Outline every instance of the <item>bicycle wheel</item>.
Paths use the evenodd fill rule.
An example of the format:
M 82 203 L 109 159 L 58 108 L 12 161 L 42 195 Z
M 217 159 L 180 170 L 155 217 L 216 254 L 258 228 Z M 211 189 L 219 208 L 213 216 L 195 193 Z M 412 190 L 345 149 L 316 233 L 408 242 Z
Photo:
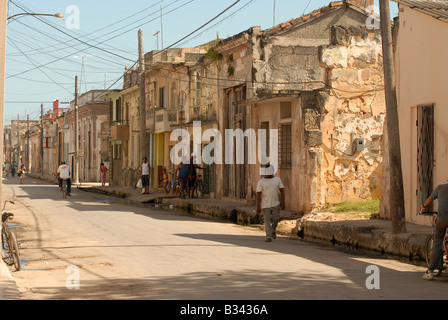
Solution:
M 8 266 L 12 266 L 14 263 L 14 259 L 10 249 L 11 247 L 9 236 L 7 236 L 5 229 L 2 229 L 2 239 L 4 242 L 2 243 L 3 251 L 4 249 L 3 256 L 4 257 L 2 257 L 4 261 Z
M 5 250 L 6 250 L 7 246 L 7 240 L 6 229 L 3 225 L 1 233 L 1 237 L 2 249 Z
M 9 246 L 9 251 L 12 258 L 13 265 L 14 265 L 17 271 L 20 271 L 21 269 L 20 257 L 18 244 L 17 241 L 15 234 L 12 232 L 10 232 L 9 237 L 9 242 L 10 248 Z
M 432 252 L 433 244 L 434 240 L 433 235 L 431 235 L 427 237 L 425 245 L 425 255 L 427 266 L 429 267 L 431 263 Z M 440 276 L 442 272 L 442 269 L 438 269 L 440 270 L 434 270 L 433 272 L 434 276 Z
M 62 183 L 62 193 L 63 199 L 66 199 L 67 197 L 67 182 L 65 179 Z

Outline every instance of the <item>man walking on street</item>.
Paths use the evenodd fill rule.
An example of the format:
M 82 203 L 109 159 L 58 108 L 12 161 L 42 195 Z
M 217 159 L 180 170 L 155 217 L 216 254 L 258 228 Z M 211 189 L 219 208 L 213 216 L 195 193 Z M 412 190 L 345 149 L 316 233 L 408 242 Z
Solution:
M 427 200 L 424 205 L 420 206 L 420 212 L 424 212 L 425 209 L 436 199 L 438 199 L 438 212 L 437 223 L 434 230 L 434 237 L 431 260 L 429 268 L 423 276 L 423 280 L 433 280 L 434 277 L 433 272 L 435 269 L 440 270 L 442 266 L 443 257 L 442 256 L 442 251 L 443 243 L 448 226 L 448 184 L 444 184 L 438 186 Z
M 285 206 L 285 199 L 284 186 L 280 178 L 274 176 L 275 169 L 272 165 L 267 168 L 267 175 L 263 178 L 259 180 L 257 187 L 257 214 L 262 213 L 265 221 L 266 238 L 266 242 L 270 242 L 274 239 L 276 239 L 276 230 L 280 217 L 280 209 L 284 210 Z M 281 196 L 279 199 L 279 191 Z
M 143 157 L 143 162 L 141 166 L 140 173 L 142 181 L 142 185 L 145 189 L 144 195 L 145 194 L 149 194 L 149 184 L 150 168 L 149 164 L 147 160 L 147 157 Z

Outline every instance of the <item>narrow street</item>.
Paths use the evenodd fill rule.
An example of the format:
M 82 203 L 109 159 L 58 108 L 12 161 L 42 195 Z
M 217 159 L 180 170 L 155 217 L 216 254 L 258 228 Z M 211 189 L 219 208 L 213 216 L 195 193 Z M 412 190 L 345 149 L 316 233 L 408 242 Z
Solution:
M 289 300 L 312 299 L 447 299 L 448 295 L 446 288 L 448 276 L 444 275 L 432 283 L 421 280 L 424 268 L 389 260 L 350 254 L 324 246 L 282 237 L 271 243 L 264 243 L 264 232 L 253 228 L 191 217 L 177 213 L 163 210 L 128 206 L 115 199 L 74 189 L 73 196 L 64 201 L 57 187 L 36 179 L 26 178 L 26 185 L 18 185 L 19 179 L 9 177 L 4 180 L 5 194 L 14 196 L 15 205 L 6 208 L 15 213 L 22 258 L 23 271 L 12 273 L 18 284 L 22 299 L 84 299 L 219 300 Z M 367 268 L 372 265 L 378 266 L 380 271 L 380 289 L 367 290 L 366 286 Z M 79 289 L 67 289 L 67 282 L 79 267 Z

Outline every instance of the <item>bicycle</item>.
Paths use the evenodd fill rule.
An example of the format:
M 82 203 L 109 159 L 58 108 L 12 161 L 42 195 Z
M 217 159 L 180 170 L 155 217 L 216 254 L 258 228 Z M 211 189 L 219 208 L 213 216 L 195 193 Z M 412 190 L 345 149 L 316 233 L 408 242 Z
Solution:
M 196 196 L 200 198 L 203 198 L 204 193 L 203 186 L 203 182 L 202 175 L 198 175 L 196 182 L 195 188 Z
M 4 212 L 5 206 L 8 201 L 5 201 L 2 211 L 1 239 L 2 243 L 2 257 L 5 263 L 10 266 L 14 266 L 17 271 L 21 270 L 20 256 L 18 243 L 15 234 L 11 229 L 7 221 L 13 220 L 14 214 L 12 213 Z M 13 204 L 15 202 L 9 201 L 9 202 Z
M 446 233 L 443 243 L 442 252 L 442 267 L 438 270 L 433 272 L 434 276 L 440 276 L 444 270 L 448 269 L 448 233 Z M 425 257 L 428 268 L 431 262 L 432 253 L 434 238 L 434 234 L 427 236 L 425 242 Z M 434 217 L 432 222 L 434 228 L 437 222 L 438 212 L 424 211 L 426 212 L 419 212 L 420 215 L 430 216 Z
M 63 179 L 61 189 L 62 195 L 64 200 L 65 199 L 66 199 L 68 195 L 67 186 L 68 184 L 66 179 Z
M 174 188 L 174 177 L 172 176 L 170 180 L 168 182 L 166 186 L 166 195 L 169 195 L 170 194 L 172 189 L 173 189 L 173 193 L 172 191 L 173 195 L 175 191 Z M 169 175 L 171 175 L 170 173 Z

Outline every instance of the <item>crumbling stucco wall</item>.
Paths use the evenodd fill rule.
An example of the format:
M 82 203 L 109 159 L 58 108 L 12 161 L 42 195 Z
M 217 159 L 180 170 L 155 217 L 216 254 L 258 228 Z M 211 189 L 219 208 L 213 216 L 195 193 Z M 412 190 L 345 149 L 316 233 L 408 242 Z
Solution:
M 321 65 L 327 70 L 329 89 L 329 94 L 322 113 L 322 125 L 323 143 L 322 141 L 324 178 L 321 188 L 326 190 L 325 203 L 336 203 L 347 200 L 354 200 L 374 198 L 380 200 L 383 156 L 383 136 L 385 121 L 385 104 L 382 62 L 381 39 L 379 33 L 369 32 L 362 28 L 355 28 L 333 27 L 333 43 L 329 46 L 321 48 Z M 364 150 L 356 151 L 356 139 L 364 139 Z
M 266 99 L 287 94 L 296 94 L 300 96 L 301 111 L 300 115 L 301 125 L 296 127 L 303 131 L 293 137 L 293 149 L 298 155 L 288 178 L 292 179 L 290 187 L 299 186 L 309 189 L 308 198 L 300 201 L 294 209 L 301 211 L 305 208 L 312 209 L 326 204 L 365 199 L 381 199 L 381 188 L 383 152 L 383 135 L 385 119 L 385 105 L 381 42 L 379 32 L 366 30 L 365 17 L 354 10 L 335 12 L 311 23 L 276 35 L 270 38 L 268 32 L 259 36 L 254 47 L 254 77 L 264 83 L 254 82 L 254 92 L 259 99 Z M 357 139 L 362 139 L 364 147 L 361 151 L 356 151 Z

